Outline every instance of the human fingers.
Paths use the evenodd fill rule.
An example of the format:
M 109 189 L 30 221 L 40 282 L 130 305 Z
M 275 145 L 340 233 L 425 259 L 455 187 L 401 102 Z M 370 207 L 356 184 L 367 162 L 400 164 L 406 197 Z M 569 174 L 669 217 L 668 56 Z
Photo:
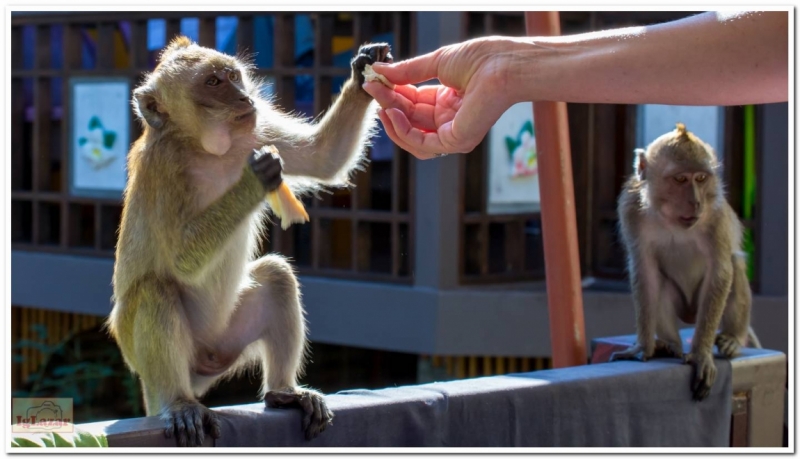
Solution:
M 390 120 L 398 145 L 402 145 L 404 149 L 419 159 L 429 159 L 444 154 L 453 152 L 441 142 L 438 132 L 425 132 L 412 126 L 408 119 L 400 110 L 394 109 L 389 109 L 384 112 Z
M 403 88 L 402 92 L 392 90 L 377 82 L 368 82 L 363 85 L 364 89 L 376 100 L 383 109 L 394 108 L 401 110 L 415 127 L 425 130 L 436 131 L 436 121 L 434 117 L 435 111 L 435 88 L 426 88 L 417 92 L 415 86 L 396 86 L 396 88 Z M 420 99 L 431 100 L 430 104 L 428 103 L 414 103 Z
M 402 139 L 398 136 L 394 129 L 394 127 L 385 110 L 380 110 L 378 113 L 379 118 L 384 127 L 384 130 L 389 138 L 397 145 L 401 148 L 416 156 L 409 145 Z
M 377 62 L 372 65 L 373 70 L 377 73 L 384 75 L 391 83 L 402 85 L 423 82 L 437 77 L 439 60 L 441 55 L 440 51 L 437 50 L 430 53 L 410 59 L 390 64 Z

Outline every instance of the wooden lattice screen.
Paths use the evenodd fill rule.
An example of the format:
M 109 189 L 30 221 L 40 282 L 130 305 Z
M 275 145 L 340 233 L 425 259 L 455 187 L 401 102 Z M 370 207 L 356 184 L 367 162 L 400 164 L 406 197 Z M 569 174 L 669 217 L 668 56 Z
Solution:
M 277 105 L 313 117 L 327 108 L 349 73 L 349 56 L 363 41 L 390 40 L 395 58 L 408 58 L 413 48 L 412 13 L 251 13 L 153 13 L 137 12 L 12 15 L 12 249 L 112 258 L 121 211 L 120 199 L 78 197 L 69 192 L 70 118 L 70 79 L 74 77 L 109 76 L 128 78 L 132 89 L 153 66 L 160 48 L 153 49 L 153 21 L 160 22 L 161 48 L 172 37 L 193 27 L 200 45 L 216 47 L 220 41 L 217 28 L 221 18 L 235 18 L 234 51 L 248 51 L 273 56 L 257 72 L 273 81 Z M 383 136 L 370 151 L 371 165 L 354 176 L 355 188 L 320 195 L 321 199 L 305 199 L 312 222 L 282 231 L 278 225 L 269 225 L 269 238 L 262 250 L 278 251 L 293 258 L 303 274 L 399 282 L 411 282 L 411 255 L 413 248 L 413 159 Z M 255 41 L 256 23 L 271 26 L 271 47 Z M 302 51 L 296 50 L 298 27 L 314 38 Z M 130 139 L 134 140 L 142 133 L 137 121 L 131 116 Z

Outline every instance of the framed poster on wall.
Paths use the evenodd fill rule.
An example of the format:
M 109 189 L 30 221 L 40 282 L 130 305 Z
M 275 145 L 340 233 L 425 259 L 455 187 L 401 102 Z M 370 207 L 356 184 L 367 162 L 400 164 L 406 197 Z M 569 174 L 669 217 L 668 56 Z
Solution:
M 489 135 L 488 161 L 489 165 L 488 172 L 487 213 L 494 214 L 526 213 L 539 211 L 539 179 L 532 104 L 527 102 L 513 105 L 502 115 L 490 130 Z
M 69 152 L 70 164 L 70 191 L 72 195 L 92 197 L 113 198 L 120 198 L 127 182 L 126 159 L 130 145 L 130 123 L 132 111 L 130 101 L 130 83 L 127 78 L 83 77 L 70 79 L 70 148 Z

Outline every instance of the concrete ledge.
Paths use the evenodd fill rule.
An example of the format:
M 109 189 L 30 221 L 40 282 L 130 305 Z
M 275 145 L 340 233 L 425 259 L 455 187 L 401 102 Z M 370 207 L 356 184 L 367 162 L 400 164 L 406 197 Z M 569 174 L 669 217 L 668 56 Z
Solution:
M 728 446 L 731 417 L 732 380 L 731 365 L 720 359 L 717 380 L 708 399 L 698 403 L 692 400 L 689 389 L 691 367 L 670 361 L 621 362 L 378 390 L 350 390 L 326 396 L 335 415 L 334 424 L 310 443 L 302 439 L 300 411 L 267 409 L 262 403 L 217 409 L 222 419 L 222 437 L 215 442 L 208 440 L 207 446 L 228 447 L 449 447 L 634 446 Z M 142 418 L 80 425 L 92 433 L 106 433 L 110 447 L 140 446 L 145 447 L 172 446 L 171 441 L 164 438 L 162 422 L 156 418 Z M 760 351 L 765 358 L 775 353 Z

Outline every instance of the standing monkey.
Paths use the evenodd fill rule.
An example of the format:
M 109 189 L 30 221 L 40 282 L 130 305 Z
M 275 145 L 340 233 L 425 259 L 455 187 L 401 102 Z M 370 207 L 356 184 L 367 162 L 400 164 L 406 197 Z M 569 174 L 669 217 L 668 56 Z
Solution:
M 742 227 L 737 216 L 724 197 L 722 182 L 718 175 L 719 164 L 713 150 L 679 123 L 676 129 L 654 140 L 646 150 L 636 149 L 633 174 L 625 185 L 618 201 L 621 234 L 628 256 L 628 267 L 636 311 L 637 343 L 629 349 L 613 354 L 610 360 L 627 359 L 646 360 L 654 356 L 668 356 L 682 358 L 694 367 L 693 394 L 695 399 L 704 399 L 709 393 L 717 374 L 712 352 L 715 343 L 723 357 L 732 358 L 745 343 L 749 332 L 751 294 L 744 255 L 741 251 Z M 684 356 L 676 318 L 696 326 L 690 352 Z
M 179 445 L 202 445 L 206 432 L 218 439 L 220 426 L 216 414 L 197 400 L 220 379 L 259 365 L 263 374 L 262 395 L 270 407 L 297 405 L 304 411 L 303 426 L 307 440 L 325 429 L 333 417 L 320 393 L 296 385 L 306 356 L 306 329 L 297 278 L 288 262 L 274 253 L 255 259 L 262 223 L 265 196 L 285 182 L 294 192 L 347 184 L 350 173 L 363 161 L 364 151 L 375 126 L 376 110 L 370 96 L 362 89 L 364 66 L 378 61 L 391 62 L 388 44 L 362 45 L 351 63 L 352 73 L 336 102 L 319 122 L 313 124 L 282 113 L 260 95 L 265 83 L 253 79 L 251 63 L 196 45 L 183 36 L 167 45 L 154 72 L 134 92 L 133 108 L 143 122 L 144 134 L 133 144 L 128 159 L 129 181 L 125 194 L 113 282 L 115 304 L 107 323 L 129 367 L 141 377 L 147 415 L 160 414 L 166 423 L 166 436 L 175 436 Z M 270 145 L 277 147 L 280 159 L 267 150 Z

